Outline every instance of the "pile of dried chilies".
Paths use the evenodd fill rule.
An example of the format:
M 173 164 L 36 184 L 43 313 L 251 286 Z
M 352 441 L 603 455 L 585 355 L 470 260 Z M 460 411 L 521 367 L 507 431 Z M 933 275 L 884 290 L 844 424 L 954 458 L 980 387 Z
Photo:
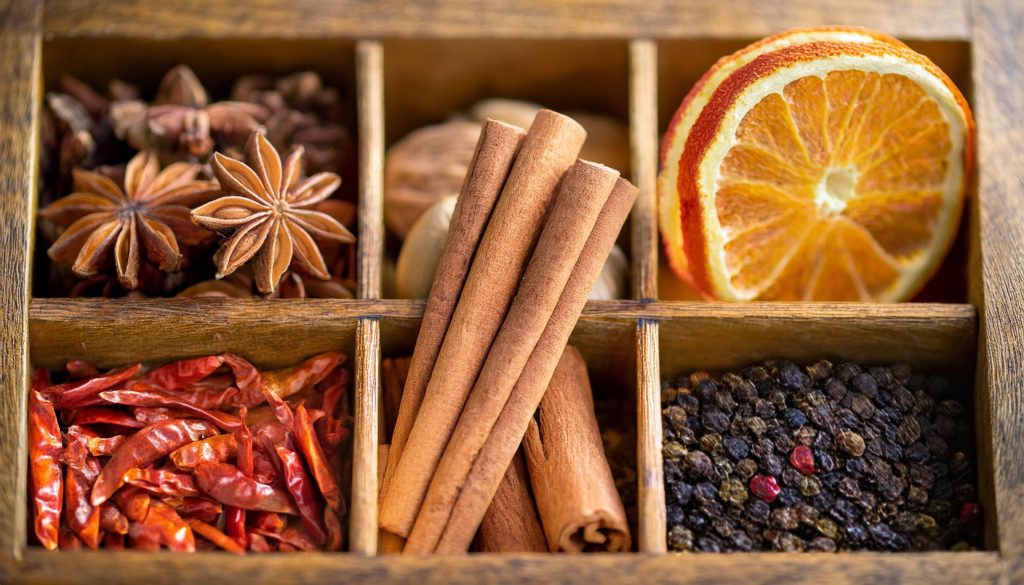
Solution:
M 67 382 L 52 385 L 48 370 L 35 370 L 29 400 L 28 439 L 31 501 L 36 538 L 47 549 L 95 548 L 191 551 L 218 548 L 235 553 L 342 548 L 345 498 L 342 492 L 343 447 L 352 426 L 343 399 L 350 378 L 341 352 L 326 352 L 289 368 L 260 372 L 247 360 L 229 353 L 182 360 L 147 370 L 139 363 L 102 374 L 92 365 L 77 359 L 67 362 Z

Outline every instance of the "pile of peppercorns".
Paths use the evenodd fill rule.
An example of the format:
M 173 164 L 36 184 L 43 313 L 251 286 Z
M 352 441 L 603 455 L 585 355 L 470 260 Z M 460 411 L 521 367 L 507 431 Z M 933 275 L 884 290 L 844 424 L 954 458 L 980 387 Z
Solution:
M 698 372 L 663 384 L 664 457 L 669 546 L 672 550 L 717 552 L 764 550 L 789 551 L 882 550 L 893 551 L 974 548 L 981 544 L 981 510 L 977 502 L 974 465 L 969 456 L 974 441 L 968 413 L 954 397 L 947 378 L 914 374 L 909 366 L 870 367 L 822 361 L 805 368 L 786 361 L 771 361 L 719 375 Z

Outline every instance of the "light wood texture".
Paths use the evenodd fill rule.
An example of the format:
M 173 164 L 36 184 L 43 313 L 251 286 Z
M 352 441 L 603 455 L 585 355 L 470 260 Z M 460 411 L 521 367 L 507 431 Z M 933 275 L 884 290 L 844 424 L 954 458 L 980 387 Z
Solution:
M 358 243 L 359 269 L 357 276 L 357 297 L 363 299 L 375 299 L 381 296 L 381 266 L 383 255 L 383 214 L 382 210 L 384 146 L 383 87 L 383 52 L 380 42 L 365 40 L 356 44 L 356 73 L 359 145 L 359 220 Z
M 378 437 L 380 370 L 380 333 L 379 320 L 375 318 L 363 318 L 358 320 L 356 332 L 357 341 L 355 373 L 355 396 L 351 501 L 349 521 L 350 544 L 348 549 L 353 553 L 371 556 L 376 554 L 377 548 Z
M 0 224 L 0 350 L 0 426 L 4 431 L 0 440 L 0 468 L 6 471 L 0 475 L 0 560 L 20 556 L 25 542 L 26 451 L 24 437 L 28 372 L 27 356 L 29 279 L 36 203 L 37 140 L 39 129 L 39 81 L 41 62 L 41 7 L 39 2 L 3 2 L 0 6 L 0 99 Z
M 979 131 L 978 218 L 980 225 L 980 274 L 975 274 L 975 300 L 982 316 L 980 336 L 977 405 L 979 426 L 987 432 L 979 437 L 982 454 L 990 457 L 989 468 L 994 508 L 985 519 L 990 536 L 997 536 L 997 547 L 1006 557 L 1019 560 L 1024 553 L 1024 467 L 1021 463 L 1021 438 L 1024 434 L 1024 372 L 1020 364 L 1024 333 L 1019 324 L 1024 315 L 1020 281 L 1024 267 L 1024 218 L 1020 204 L 1023 190 L 1024 154 L 1020 146 L 1024 136 L 1020 122 L 1024 106 L 1024 41 L 1019 31 L 1024 24 L 1024 6 L 1010 0 L 978 0 L 972 13 L 974 24 L 973 62 L 975 109 Z M 1012 576 L 1017 582 L 1024 578 L 1024 564 L 1017 562 Z
M 373 583 L 527 582 L 646 583 L 1024 583 L 1024 468 L 1020 463 L 1024 378 L 1020 362 L 1024 241 L 1022 133 L 1019 120 L 1024 119 L 1024 5 L 1014 0 L 796 0 L 789 2 L 692 0 L 602 1 L 482 0 L 406 1 L 256 0 L 243 6 L 223 0 L 50 0 L 0 0 L 0 315 L 0 463 L 7 472 L 0 475 L 0 583 L 322 582 L 328 580 Z M 697 77 L 719 58 L 757 38 L 790 27 L 827 23 L 865 25 L 899 36 L 940 64 L 973 102 L 978 122 L 980 172 L 966 239 L 972 251 L 967 291 L 940 298 L 972 305 L 746 304 L 622 301 L 589 303 L 569 342 L 581 349 L 597 394 L 621 396 L 622 416 L 637 417 L 640 524 L 639 554 L 589 557 L 476 555 L 425 559 L 324 554 L 259 556 L 84 553 L 48 554 L 25 544 L 24 396 L 29 364 L 55 367 L 73 355 L 111 366 L 133 360 L 160 361 L 216 351 L 237 351 L 265 367 L 278 367 L 330 348 L 348 353 L 355 380 L 356 449 L 350 534 L 353 551 L 372 553 L 373 498 L 366 500 L 377 471 L 376 459 L 367 456 L 377 442 L 379 356 L 410 354 L 423 309 L 419 302 L 380 300 L 383 241 L 380 195 L 384 146 L 417 126 L 441 120 L 481 98 L 499 95 L 536 101 L 560 109 L 588 109 L 630 122 L 633 179 L 644 188 L 660 131 Z M 350 120 L 359 131 L 360 177 L 344 177 L 360 194 L 359 301 L 99 300 L 27 299 L 41 78 L 50 85 L 67 71 L 97 85 L 116 75 L 152 91 L 167 67 L 188 62 L 213 92 L 224 93 L 237 74 L 312 68 L 358 103 Z M 774 356 L 809 362 L 822 356 L 876 362 L 907 361 L 919 369 L 977 372 L 974 396 L 988 553 L 788 555 L 666 555 L 660 452 L 660 380 L 696 369 L 720 369 Z M 642 201 L 635 206 L 632 236 L 619 242 L 632 248 L 635 298 L 657 298 L 657 230 Z M 944 269 L 960 279 L 965 258 L 953 256 Z
M 414 583 L 418 585 L 447 585 L 451 583 L 541 583 L 620 584 L 641 581 L 646 584 L 778 585 L 781 578 L 788 584 L 799 585 L 868 583 L 875 585 L 917 583 L 958 585 L 1001 582 L 1003 567 L 996 552 L 937 553 L 788 554 L 766 553 L 681 555 L 468 555 L 448 557 L 389 557 L 365 558 L 351 555 L 263 555 L 256 558 L 214 553 L 181 554 L 84 552 L 57 554 L 31 549 L 20 570 L 25 584 L 49 584 L 58 580 L 69 585 L 164 583 L 224 583 L 243 582 L 248 585 L 317 584 L 332 580 L 371 585 L 390 583 Z
M 886 30 L 894 35 L 921 38 L 966 38 L 970 31 L 965 0 L 907 0 L 903 2 L 827 0 L 793 0 L 782 2 L 743 0 L 725 2 L 699 0 L 605 0 L 601 2 L 526 0 L 450 0 L 443 2 L 408 2 L 401 0 L 378 0 L 374 2 L 333 2 L 326 0 L 307 0 L 284 3 L 267 0 L 248 1 L 244 9 L 226 0 L 178 0 L 174 2 L 79 0 L 47 1 L 46 32 L 61 35 L 105 35 L 172 38 L 199 36 L 232 37 L 418 36 L 531 38 L 557 36 L 574 38 L 635 37 L 760 37 L 790 26 L 824 24 L 854 24 Z
M 637 536 L 639 552 L 648 553 L 663 553 L 667 552 L 666 533 L 667 529 L 662 457 L 662 429 L 660 396 L 661 380 L 658 348 L 659 326 L 657 322 L 649 319 L 640 319 L 637 323 L 637 420 L 638 453 L 637 458 L 639 532 Z
M 630 63 L 630 134 L 632 161 L 632 178 L 639 191 L 631 216 L 631 229 L 632 281 L 633 299 L 657 299 L 658 246 L 657 205 L 656 183 L 658 168 L 658 159 L 657 44 L 652 40 L 632 40 L 629 45 Z

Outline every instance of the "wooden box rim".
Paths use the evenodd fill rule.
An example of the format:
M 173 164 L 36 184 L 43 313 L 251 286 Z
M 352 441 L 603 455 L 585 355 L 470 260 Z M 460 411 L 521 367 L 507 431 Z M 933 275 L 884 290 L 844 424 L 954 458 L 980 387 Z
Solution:
M 1023 443 L 1024 369 L 1020 368 L 1024 295 L 1018 285 L 1024 263 L 1024 192 L 1020 121 L 1024 116 L 1023 4 L 1009 0 L 886 0 L 787 2 L 694 0 L 633 2 L 629 0 L 441 0 L 437 2 L 292 0 L 286 3 L 257 0 L 245 6 L 223 0 L 51 0 L 4 0 L 0 14 L 0 275 L 0 466 L 0 582 L 56 582 L 289 581 L 429 582 L 534 581 L 610 582 L 631 578 L 654 582 L 777 582 L 781 579 L 814 582 L 829 578 L 860 582 L 1024 582 L 1024 468 L 1017 454 Z M 660 496 L 660 445 L 640 441 L 640 553 L 620 556 L 480 555 L 415 559 L 373 556 L 376 540 L 375 465 L 355 463 L 352 491 L 351 554 L 249 556 L 90 552 L 53 554 L 25 546 L 25 403 L 32 329 L 66 321 L 69 313 L 98 326 L 111 322 L 119 303 L 31 298 L 30 279 L 35 207 L 43 40 L 104 37 L 172 40 L 207 39 L 347 39 L 354 40 L 360 152 L 360 232 L 358 300 L 313 303 L 298 301 L 224 303 L 163 300 L 129 305 L 140 319 L 156 319 L 197 310 L 220 319 L 240 318 L 257 309 L 268 320 L 288 321 L 293 310 L 323 311 L 324 318 L 355 320 L 356 449 L 375 461 L 377 397 L 381 320 L 417 320 L 422 303 L 381 299 L 383 115 L 382 40 L 396 38 L 620 39 L 629 50 L 630 125 L 634 179 L 643 192 L 632 214 L 634 300 L 588 304 L 583 320 L 624 324 L 636 330 L 638 425 L 646 437 L 660 436 L 659 323 L 693 319 L 920 324 L 933 320 L 977 334 L 977 376 L 980 476 L 986 482 L 990 550 L 967 553 L 664 555 L 664 502 Z M 655 301 L 657 258 L 653 187 L 657 164 L 657 42 L 672 39 L 752 39 L 793 27 L 849 23 L 879 29 L 901 38 L 965 42 L 970 51 L 972 101 L 978 126 L 979 164 L 972 210 L 969 305 L 731 304 Z

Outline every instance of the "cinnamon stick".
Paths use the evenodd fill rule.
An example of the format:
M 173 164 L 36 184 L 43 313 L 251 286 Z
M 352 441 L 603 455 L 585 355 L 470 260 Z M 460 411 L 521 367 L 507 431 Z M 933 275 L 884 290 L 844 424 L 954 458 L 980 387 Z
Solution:
M 479 451 L 487 441 L 491 431 L 555 309 L 567 282 L 594 227 L 595 222 L 619 176 L 617 171 L 595 163 L 577 161 L 564 178 L 555 202 L 514 301 L 493 344 L 436 471 L 404 550 L 412 554 L 430 552 L 440 537 L 451 509 Z
M 509 466 L 485 515 L 473 542 L 473 549 L 479 552 L 547 552 L 548 548 L 535 505 L 530 492 L 530 482 L 522 452 L 518 452 Z
M 400 553 L 404 544 L 404 539 L 382 529 L 378 529 L 378 535 L 377 552 L 379 555 Z M 385 471 L 385 467 L 390 451 L 390 444 L 378 444 L 378 485 L 381 485 Z
M 557 185 L 578 154 L 586 135 L 582 127 L 571 118 L 543 109 L 535 119 L 524 141 L 482 239 L 436 360 L 417 416 L 400 455 L 394 474 L 385 493 L 380 511 L 380 526 L 403 537 L 409 534 L 434 472 L 474 383 L 516 292 L 528 258 L 540 234 L 542 221 L 550 206 Z
M 405 384 L 391 438 L 391 448 L 380 490 L 380 502 L 384 501 L 410 432 L 417 415 L 440 349 L 468 274 L 470 265 L 526 133 L 522 128 L 487 119 L 482 128 L 475 151 L 451 220 L 449 234 L 436 270 L 434 280 L 427 301 Z
M 614 552 L 628 550 L 631 542 L 627 518 L 606 457 L 596 417 L 586 363 L 575 347 L 567 346 L 534 418 L 530 422 L 523 444 L 530 479 L 550 551 L 566 552 L 603 551 Z
M 624 179 L 619 179 L 600 215 L 547 326 L 506 404 L 485 445 L 476 458 L 449 516 L 440 540 L 434 550 L 440 553 L 457 553 L 466 551 L 510 463 L 545 392 L 590 290 L 615 242 L 617 236 L 637 195 L 637 188 Z

